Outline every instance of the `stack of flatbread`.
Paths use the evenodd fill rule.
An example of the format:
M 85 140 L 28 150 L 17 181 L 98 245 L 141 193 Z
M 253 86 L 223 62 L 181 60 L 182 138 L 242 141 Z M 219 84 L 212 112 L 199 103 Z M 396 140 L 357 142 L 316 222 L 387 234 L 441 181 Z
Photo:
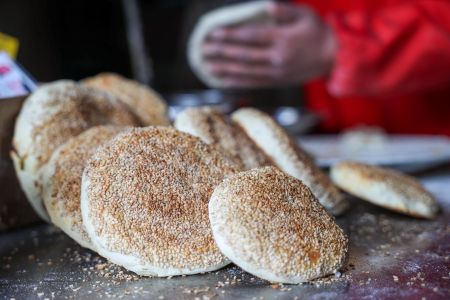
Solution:
M 67 79 L 43 85 L 26 99 L 16 122 L 11 154 L 20 183 L 30 203 L 41 218 L 54 224 L 82 246 L 97 252 L 111 261 L 142 275 L 171 276 L 212 271 L 234 262 L 246 270 L 268 280 L 294 283 L 306 281 L 335 272 L 342 266 L 347 252 L 347 237 L 328 212 L 339 214 L 347 207 L 347 202 L 324 172 L 316 167 L 311 155 L 302 150 L 270 116 L 256 109 L 247 108 L 236 111 L 230 118 L 208 107 L 189 109 L 179 115 L 173 128 L 166 117 L 167 105 L 153 90 L 114 74 L 101 74 L 78 83 Z
M 272 282 L 299 283 L 337 272 L 343 265 L 347 254 L 348 239 L 333 217 L 344 213 L 350 204 L 338 187 L 364 200 L 416 217 L 434 218 L 438 211 L 437 201 L 415 179 L 395 171 L 353 162 L 342 162 L 331 169 L 331 178 L 315 164 L 313 156 L 305 151 L 267 114 L 255 108 L 242 108 L 227 116 L 209 107 L 190 108 L 179 114 L 172 127 L 167 117 L 167 104 L 156 92 L 138 83 L 115 74 L 104 73 L 78 82 L 63 80 L 43 85 L 27 98 L 16 121 L 11 155 L 19 181 L 31 205 L 42 219 L 52 223 L 81 245 L 98 253 L 113 262 L 141 275 L 154 276 L 169 276 L 199 273 L 216 270 L 232 262 L 248 272 Z M 216 27 L 245 22 L 272 22 L 265 13 L 266 0 L 221 9 L 203 17 L 192 36 L 189 49 L 190 63 L 201 79 L 213 86 L 221 86 L 221 81 L 206 71 L 199 49 L 210 31 Z

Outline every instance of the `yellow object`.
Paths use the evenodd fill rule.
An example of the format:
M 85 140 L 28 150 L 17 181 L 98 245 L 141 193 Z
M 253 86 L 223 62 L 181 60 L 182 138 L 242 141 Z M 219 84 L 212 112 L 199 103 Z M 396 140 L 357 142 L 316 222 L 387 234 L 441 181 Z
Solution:
M 16 38 L 5 34 L 0 32 L 0 51 L 5 51 L 11 58 L 15 59 L 17 56 L 18 51 L 19 47 L 19 40 Z

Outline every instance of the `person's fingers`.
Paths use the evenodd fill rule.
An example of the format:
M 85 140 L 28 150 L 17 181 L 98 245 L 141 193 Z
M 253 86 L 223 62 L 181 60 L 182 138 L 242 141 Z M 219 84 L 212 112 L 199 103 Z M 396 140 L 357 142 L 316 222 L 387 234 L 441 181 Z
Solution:
M 212 40 L 225 42 L 232 42 L 246 44 L 255 44 L 263 45 L 272 44 L 274 38 L 276 37 L 275 28 L 270 26 L 244 25 L 246 26 L 230 27 L 225 27 L 216 29 L 211 32 L 208 37 Z
M 271 61 L 271 52 L 268 48 L 251 46 L 245 46 L 233 44 L 224 44 L 210 41 L 205 43 L 203 47 L 203 53 L 206 57 L 215 58 L 228 59 L 226 60 L 238 61 L 251 64 L 259 63 L 262 64 L 266 64 Z
M 298 8 L 292 4 L 276 2 L 270 2 L 267 7 L 267 13 L 277 21 L 282 23 L 286 22 L 290 22 L 296 19 L 299 15 Z
M 226 61 L 224 62 L 214 61 L 216 62 L 209 62 L 206 66 L 209 71 L 217 76 L 222 77 L 252 77 L 269 78 L 273 80 L 278 78 L 280 74 L 278 69 L 271 66 L 259 65 L 250 66 L 250 65 L 243 63 Z

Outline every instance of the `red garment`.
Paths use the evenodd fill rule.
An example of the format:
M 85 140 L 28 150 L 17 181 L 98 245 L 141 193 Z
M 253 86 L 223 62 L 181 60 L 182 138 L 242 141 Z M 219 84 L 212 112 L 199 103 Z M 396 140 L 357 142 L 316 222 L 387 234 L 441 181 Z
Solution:
M 322 128 L 326 131 L 335 131 L 360 124 L 377 125 L 385 128 L 388 132 L 411 133 L 450 134 L 450 1 L 428 0 L 416 1 L 362 0 L 358 1 L 344 0 L 295 0 L 298 4 L 311 6 L 330 23 L 336 35 L 339 44 L 333 69 L 329 77 L 306 85 L 307 104 L 313 110 L 322 113 L 325 118 Z

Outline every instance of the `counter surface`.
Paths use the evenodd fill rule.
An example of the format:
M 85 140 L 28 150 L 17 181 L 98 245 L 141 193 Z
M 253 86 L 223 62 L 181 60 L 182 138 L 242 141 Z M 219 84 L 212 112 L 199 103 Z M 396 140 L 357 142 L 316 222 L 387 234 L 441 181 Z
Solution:
M 352 198 L 351 210 L 337 220 L 349 236 L 350 242 L 348 261 L 341 272 L 310 283 L 298 285 L 272 285 L 245 272 L 233 265 L 216 272 L 200 275 L 169 278 L 146 278 L 138 276 L 106 261 L 92 252 L 82 248 L 53 226 L 42 224 L 0 234 L 0 299 L 71 299 L 94 299 L 117 298 L 150 299 L 361 299 L 395 299 L 407 297 L 413 299 L 450 299 L 450 167 L 443 171 L 428 173 L 420 177 L 427 188 L 436 195 L 442 208 L 442 212 L 437 219 L 432 221 L 416 219 L 396 214 Z

